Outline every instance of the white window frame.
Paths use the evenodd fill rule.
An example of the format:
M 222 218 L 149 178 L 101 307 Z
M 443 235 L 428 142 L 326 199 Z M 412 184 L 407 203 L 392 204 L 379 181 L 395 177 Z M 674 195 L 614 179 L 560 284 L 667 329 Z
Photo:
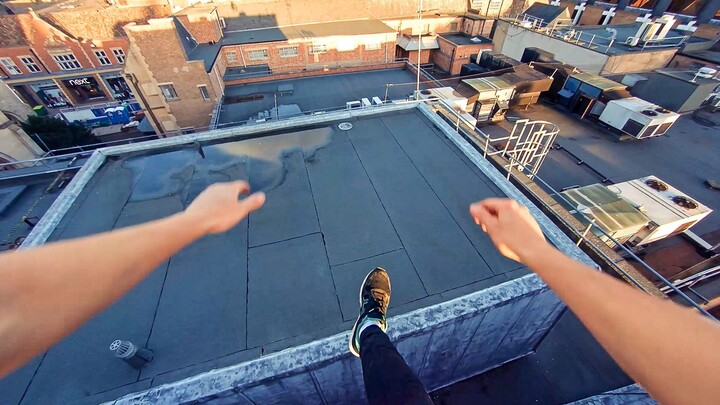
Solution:
M 208 89 L 206 85 L 197 85 L 199 91 L 202 99 L 205 101 L 209 101 L 211 99 L 210 96 Z
M 123 49 L 121 48 L 111 48 L 111 50 L 115 58 L 119 64 L 124 64 L 126 58 L 126 54 L 125 54 Z
M 227 51 L 225 52 L 226 60 L 229 62 L 233 63 L 237 62 L 237 52 L 235 51 Z M 232 57 L 230 56 L 231 54 L 232 56 Z
M 26 68 L 31 74 L 33 73 L 37 73 L 42 72 L 42 70 L 38 64 L 37 64 L 32 56 L 26 55 L 22 55 L 24 56 L 19 56 L 20 61 L 24 64 Z
M 112 65 L 112 63 L 105 50 L 104 49 L 100 49 L 98 50 L 93 50 L 93 52 L 99 63 L 103 66 Z
M 169 83 L 160 83 L 158 84 L 160 91 L 160 92 L 166 101 L 172 101 L 179 100 L 179 96 L 172 82 L 167 82 Z M 166 93 L 165 89 L 171 90 L 172 94 L 171 95 L 169 91 L 167 92 Z
M 65 53 L 51 54 L 53 59 L 61 70 L 75 70 L 80 69 L 83 67 L 72 52 Z
M 279 50 L 279 56 L 284 58 L 297 57 L 299 54 L 299 48 L 296 44 L 291 46 L 287 46 L 279 47 L 278 52 Z M 283 53 L 287 51 L 288 50 L 292 50 L 292 54 Z
M 226 27 L 226 23 L 225 18 L 219 18 L 219 24 L 222 29 L 225 29 Z
M 19 75 L 23 74 L 23 73 L 11 58 L 7 57 L 2 57 L 1 59 L 0 57 L 0 62 L 5 70 L 10 75 Z
M 365 45 L 365 50 L 378 50 L 382 49 L 382 43 L 379 41 L 375 42 L 366 42 Z
M 327 44 L 313 44 L 309 46 L 309 53 L 313 55 L 327 53 Z
M 269 59 L 269 55 L 268 50 L 267 48 L 258 48 L 260 49 L 255 49 L 247 50 L 248 59 L 252 61 L 258 61 L 267 60 Z M 259 57 L 253 55 L 258 52 L 262 53 L 263 54 Z

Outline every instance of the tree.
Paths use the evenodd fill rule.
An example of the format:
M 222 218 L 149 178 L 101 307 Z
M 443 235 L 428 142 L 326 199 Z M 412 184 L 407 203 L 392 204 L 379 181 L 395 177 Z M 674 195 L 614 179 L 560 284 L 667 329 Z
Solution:
M 39 145 L 44 148 L 58 149 L 91 144 L 100 142 L 85 125 L 73 123 L 69 124 L 60 119 L 48 117 L 28 116 L 27 121 L 21 124 L 23 130 L 31 136 L 37 135 L 45 145 Z

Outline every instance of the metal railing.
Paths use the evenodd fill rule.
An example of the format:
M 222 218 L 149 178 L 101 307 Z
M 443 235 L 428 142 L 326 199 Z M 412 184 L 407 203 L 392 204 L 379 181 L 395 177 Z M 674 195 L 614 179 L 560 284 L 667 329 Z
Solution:
M 665 291 L 674 293 L 704 315 L 714 319 L 708 312 L 671 282 L 646 263 L 628 248 L 616 240 L 607 232 L 599 226 L 589 217 L 579 210 L 572 210 L 572 214 L 588 224 L 587 228 L 579 231 L 571 223 L 560 216 L 555 216 L 566 228 L 571 230 L 575 237 L 603 259 L 607 264 L 641 290 L 649 292 L 643 285 L 615 263 L 615 259 L 610 257 L 591 241 L 587 237 L 588 230 L 592 230 L 595 235 L 599 234 L 603 236 L 625 255 L 630 258 L 645 270 L 651 274 L 662 284 Z M 449 114 L 453 119 L 465 125 L 456 125 L 456 130 L 459 134 L 461 129 L 465 135 L 469 136 L 486 159 L 489 154 L 494 154 L 498 151 L 490 149 L 492 140 L 491 136 L 478 129 L 471 123 L 452 109 L 445 106 L 441 103 L 437 103 L 433 106 L 436 110 L 442 109 L 445 114 Z M 514 167 L 516 171 L 530 177 L 532 181 L 541 186 L 556 201 L 567 207 L 574 207 L 575 205 L 536 174 L 530 171 L 510 154 L 501 157 L 510 161 L 515 161 Z M 508 181 L 512 176 L 519 180 L 511 169 L 505 174 Z M 546 209 L 555 210 L 544 203 Z
M 223 77 L 223 81 L 227 81 L 248 79 L 273 76 L 328 71 L 350 68 L 379 66 L 392 65 L 402 61 L 392 58 L 387 61 L 352 63 L 333 62 L 320 65 L 297 67 L 290 67 L 286 68 L 280 67 L 264 70 L 253 70 L 253 65 L 246 66 L 250 71 L 239 73 L 231 73 L 232 70 L 243 69 L 243 66 L 238 66 L 228 67 Z

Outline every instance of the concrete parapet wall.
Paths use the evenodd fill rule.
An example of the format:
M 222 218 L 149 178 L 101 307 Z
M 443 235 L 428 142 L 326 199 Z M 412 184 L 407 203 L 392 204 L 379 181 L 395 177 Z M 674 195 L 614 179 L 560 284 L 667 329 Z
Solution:
M 565 307 L 536 275 L 529 275 L 485 290 L 389 319 L 389 335 L 410 366 L 418 375 L 428 390 L 434 390 L 464 379 L 530 353 Z M 348 333 L 343 333 L 233 366 L 208 372 L 183 380 L 124 397 L 113 403 L 118 405 L 143 404 L 173 404 L 197 401 L 213 404 L 287 403 L 330 404 L 361 403 L 365 400 L 360 360 L 350 354 L 347 347 Z

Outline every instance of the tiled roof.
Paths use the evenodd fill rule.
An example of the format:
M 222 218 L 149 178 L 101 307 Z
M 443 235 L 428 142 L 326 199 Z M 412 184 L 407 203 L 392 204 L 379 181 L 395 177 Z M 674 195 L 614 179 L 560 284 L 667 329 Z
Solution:
M 0 16 L 0 47 L 12 47 L 29 46 L 30 44 L 28 38 L 32 36 L 33 29 L 31 21 L 32 17 L 26 14 L 21 14 L 19 15 L 8 15 Z
M 103 9 L 74 11 L 66 10 L 44 14 L 43 18 L 50 22 L 74 38 L 93 39 L 109 39 L 127 36 L 121 27 L 131 22 L 146 23 L 148 19 L 168 17 L 171 13 L 170 8 L 164 4 L 139 7 L 108 7 Z

